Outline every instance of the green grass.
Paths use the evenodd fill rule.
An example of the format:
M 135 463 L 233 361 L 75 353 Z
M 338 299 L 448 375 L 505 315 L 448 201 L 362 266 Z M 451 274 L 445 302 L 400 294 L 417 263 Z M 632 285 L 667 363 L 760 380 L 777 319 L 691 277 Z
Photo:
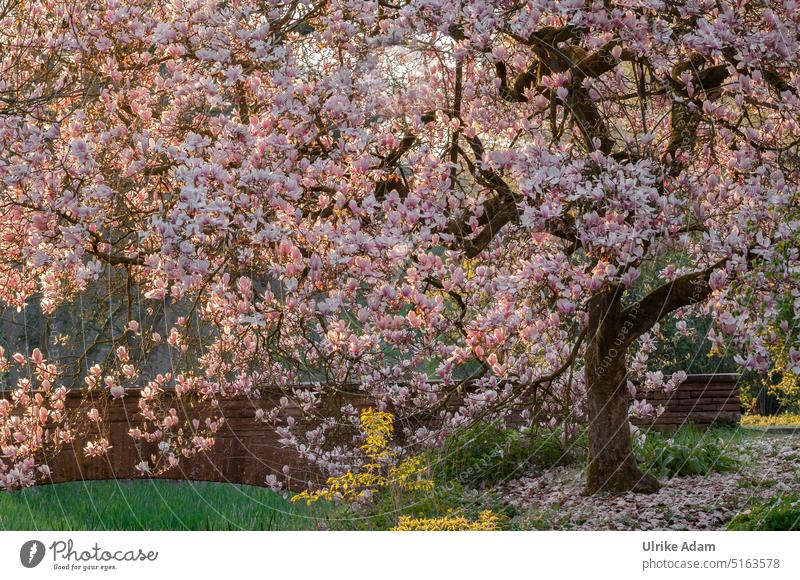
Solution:
M 766 502 L 754 505 L 747 513 L 742 513 L 733 518 L 727 527 L 728 530 L 739 531 L 800 531 L 800 497 L 792 495 L 779 498 L 774 498 Z
M 294 504 L 268 489 L 234 484 L 137 480 L 125 481 L 76 482 L 34 487 L 12 493 L 0 492 L 0 530 L 296 530 L 317 529 L 317 521 L 324 507 L 308 507 L 303 504 Z
M 514 478 L 530 467 L 540 469 L 572 463 L 579 464 L 586 444 L 580 437 L 573 448 L 564 449 L 560 434 L 539 430 L 522 431 L 506 430 L 490 422 L 453 435 L 436 451 L 425 454 L 436 486 L 432 491 L 407 493 L 398 498 L 387 492 L 377 494 L 373 505 L 355 511 L 323 502 L 308 507 L 303 501 L 295 504 L 267 489 L 245 485 L 154 480 L 79 482 L 39 486 L 11 493 L 0 492 L 0 530 L 313 530 L 317 529 L 352 530 L 379 530 L 393 528 L 399 515 L 418 517 L 441 517 L 457 513 L 474 520 L 483 509 L 490 509 L 512 522 L 517 513 L 502 503 L 485 484 Z M 672 434 L 649 434 L 645 446 L 637 446 L 637 455 L 644 468 L 662 475 L 683 475 L 733 469 L 737 464 L 729 455 L 740 439 L 754 435 L 742 429 L 714 428 L 703 431 L 687 428 Z M 785 524 L 772 522 L 768 526 Z

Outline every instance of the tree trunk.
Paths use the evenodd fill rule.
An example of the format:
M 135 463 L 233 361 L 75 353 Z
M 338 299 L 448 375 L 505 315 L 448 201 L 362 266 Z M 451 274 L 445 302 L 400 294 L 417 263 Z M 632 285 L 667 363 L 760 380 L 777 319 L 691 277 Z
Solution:
M 589 322 L 585 372 L 586 373 L 589 447 L 586 493 L 608 492 L 617 493 L 629 491 L 644 493 L 654 493 L 659 487 L 657 479 L 641 471 L 637 466 L 633 454 L 628 414 L 631 399 L 627 386 L 627 374 L 625 358 L 629 328 L 621 325 L 621 304 L 619 293 L 612 290 L 592 298 L 589 305 Z

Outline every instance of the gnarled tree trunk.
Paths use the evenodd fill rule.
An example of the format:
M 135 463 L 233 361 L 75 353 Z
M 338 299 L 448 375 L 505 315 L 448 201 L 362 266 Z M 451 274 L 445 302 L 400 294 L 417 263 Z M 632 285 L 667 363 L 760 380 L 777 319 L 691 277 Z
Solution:
M 589 450 L 586 492 L 590 494 L 602 491 L 609 492 L 633 491 L 647 493 L 655 492 L 659 485 L 655 478 L 642 472 L 637 466 L 633 454 L 628 416 L 631 399 L 627 386 L 627 373 L 625 363 L 625 353 L 631 328 L 623 322 L 620 292 L 612 289 L 592 298 L 589 305 L 589 321 L 585 367 L 587 390 Z

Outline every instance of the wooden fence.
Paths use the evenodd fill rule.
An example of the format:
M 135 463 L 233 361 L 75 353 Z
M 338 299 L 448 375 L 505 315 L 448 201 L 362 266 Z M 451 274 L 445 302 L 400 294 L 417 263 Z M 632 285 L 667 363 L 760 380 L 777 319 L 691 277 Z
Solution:
M 197 407 L 191 410 L 183 408 L 178 401 L 175 406 L 181 418 L 203 418 L 210 415 L 224 418 L 224 424 L 215 436 L 215 445 L 208 451 L 186 459 L 182 457 L 178 466 L 153 477 L 162 478 L 247 484 L 264 486 L 267 475 L 276 474 L 282 480 L 281 471 L 285 465 L 292 465 L 295 487 L 301 487 L 313 474 L 302 469 L 303 464 L 292 450 L 279 444 L 278 437 L 271 427 L 255 420 L 256 403 L 244 398 L 222 399 L 219 408 Z M 139 410 L 139 390 L 129 389 L 124 398 L 99 401 L 86 401 L 84 391 L 74 390 L 67 394 L 67 408 L 84 412 L 93 406 L 97 407 L 103 416 L 102 431 L 112 446 L 106 456 L 98 458 L 87 457 L 83 451 L 87 438 L 81 435 L 71 444 L 64 447 L 54 456 L 46 458 L 51 470 L 52 483 L 86 480 L 131 479 L 144 477 L 134 466 L 159 452 L 154 444 L 135 442 L 129 434 L 129 429 L 142 426 Z
M 319 479 L 314 473 L 303 470 L 303 464 L 293 451 L 280 445 L 276 433 L 268 426 L 255 420 L 256 408 L 269 406 L 270 400 L 258 404 L 246 399 L 224 399 L 213 413 L 225 418 L 225 425 L 217 435 L 214 447 L 209 451 L 191 458 L 183 458 L 177 467 L 159 476 L 166 478 L 264 485 L 268 474 L 279 474 L 285 465 L 292 466 L 293 487 L 302 488 L 309 479 Z M 63 448 L 55 456 L 47 458 L 53 483 L 69 481 L 137 478 L 142 476 L 135 468 L 136 464 L 157 451 L 153 445 L 135 443 L 128 433 L 129 429 L 142 423 L 138 414 L 139 390 L 129 390 L 123 399 L 96 401 L 85 401 L 85 391 L 75 390 L 68 393 L 67 404 L 68 409 L 85 411 L 96 405 L 104 416 L 104 432 L 113 447 L 104 458 L 88 458 L 82 451 L 86 439 L 79 437 L 74 443 Z M 661 394 L 649 393 L 646 399 L 655 405 L 664 404 L 666 411 L 654 422 L 637 422 L 641 426 L 662 430 L 673 429 L 683 424 L 708 425 L 714 422 L 737 422 L 739 418 L 738 375 L 690 375 L 686 382 L 668 397 Z M 204 409 L 183 412 L 178 404 L 178 410 L 184 417 L 203 416 Z
M 715 423 L 737 424 L 741 415 L 739 392 L 739 374 L 697 374 L 688 376 L 686 381 L 669 395 L 662 392 L 641 393 L 637 394 L 637 399 L 645 399 L 655 407 L 663 404 L 664 412 L 654 420 L 634 420 L 633 422 L 641 427 L 663 430 L 673 430 L 683 425 L 692 424 L 703 428 Z

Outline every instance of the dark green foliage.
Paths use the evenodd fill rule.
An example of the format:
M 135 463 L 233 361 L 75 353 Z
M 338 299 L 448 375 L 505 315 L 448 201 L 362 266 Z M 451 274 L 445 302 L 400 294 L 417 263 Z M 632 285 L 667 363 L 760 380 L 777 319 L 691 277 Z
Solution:
M 715 352 L 707 337 L 709 329 L 713 326 L 710 318 L 706 316 L 686 316 L 682 318 L 668 317 L 660 323 L 660 332 L 656 334 L 658 348 L 650 356 L 648 363 L 651 369 L 658 369 L 669 375 L 681 370 L 690 374 L 721 373 L 738 372 L 742 369 L 734 361 L 735 350 L 727 349 L 723 353 Z M 679 319 L 687 323 L 688 333 L 677 332 L 676 324 Z
M 766 502 L 756 505 L 747 513 L 742 513 L 733 518 L 727 527 L 728 530 L 741 531 L 800 531 L 800 497 L 793 495 L 780 498 L 774 498 Z
M 650 370 L 662 370 L 667 376 L 680 370 L 689 373 L 718 373 L 739 372 L 740 368 L 734 359 L 736 352 L 732 349 L 727 349 L 723 352 L 716 352 L 708 336 L 708 331 L 713 325 L 712 318 L 707 315 L 697 315 L 690 312 L 680 317 L 670 315 L 660 321 L 657 329 L 653 329 L 652 334 L 657 346 L 656 350 L 649 355 L 648 363 Z M 630 302 L 640 299 L 657 288 L 663 281 L 660 271 L 671 262 L 691 267 L 691 261 L 685 261 L 685 257 L 673 252 L 667 252 L 655 260 L 642 266 L 640 276 L 631 291 Z M 679 332 L 676 326 L 680 319 L 687 324 L 687 332 Z
M 727 454 L 727 443 L 717 430 L 700 431 L 694 428 L 684 428 L 672 434 L 650 433 L 642 440 L 634 438 L 634 453 L 639 464 L 644 470 L 658 477 L 704 475 L 714 472 L 724 472 L 734 470 L 739 463 Z
M 476 487 L 514 478 L 522 474 L 526 468 L 533 467 L 545 468 L 568 463 L 584 453 L 577 445 L 571 445 L 569 449 L 565 449 L 559 431 L 506 429 L 495 423 L 480 423 L 451 435 L 446 441 L 439 453 L 432 457 L 433 470 L 437 480 L 456 481 L 466 486 Z

